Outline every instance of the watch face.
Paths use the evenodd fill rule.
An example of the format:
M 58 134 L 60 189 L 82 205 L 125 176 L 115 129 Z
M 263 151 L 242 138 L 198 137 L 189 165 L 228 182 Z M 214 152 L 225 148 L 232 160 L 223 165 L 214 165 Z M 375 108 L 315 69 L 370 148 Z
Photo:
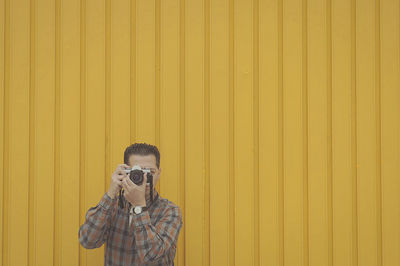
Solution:
M 137 214 L 141 212 L 142 208 L 140 206 L 136 206 L 134 209 L 134 212 Z

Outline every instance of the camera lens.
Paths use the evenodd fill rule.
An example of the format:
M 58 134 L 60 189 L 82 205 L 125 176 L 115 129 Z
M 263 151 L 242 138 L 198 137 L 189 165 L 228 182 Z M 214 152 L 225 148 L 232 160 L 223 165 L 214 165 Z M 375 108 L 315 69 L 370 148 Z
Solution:
M 141 185 L 143 182 L 144 176 L 144 172 L 140 170 L 132 170 L 130 173 L 130 178 L 133 183 L 137 185 Z

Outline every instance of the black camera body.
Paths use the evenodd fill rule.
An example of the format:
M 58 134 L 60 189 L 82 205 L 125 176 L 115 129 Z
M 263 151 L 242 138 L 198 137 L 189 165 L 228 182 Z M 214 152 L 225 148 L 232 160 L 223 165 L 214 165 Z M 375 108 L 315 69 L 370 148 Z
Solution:
M 137 165 L 136 165 L 131 168 L 133 169 L 124 169 L 125 172 L 129 174 L 129 177 L 132 182 L 140 187 L 143 183 L 144 179 L 144 174 L 147 173 L 147 182 L 145 182 L 150 184 L 150 198 L 152 202 L 153 200 L 153 175 L 152 175 L 150 170 L 148 169 L 141 169 L 141 167 Z M 119 204 L 120 208 L 123 208 L 122 197 L 122 193 L 124 193 L 120 191 L 119 199 Z

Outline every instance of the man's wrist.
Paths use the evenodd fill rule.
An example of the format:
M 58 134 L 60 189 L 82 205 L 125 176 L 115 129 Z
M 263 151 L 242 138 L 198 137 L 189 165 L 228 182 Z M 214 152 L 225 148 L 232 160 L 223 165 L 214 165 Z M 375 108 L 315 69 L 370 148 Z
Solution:
M 140 202 L 136 204 L 131 204 L 135 207 L 137 206 L 146 207 L 146 202 Z

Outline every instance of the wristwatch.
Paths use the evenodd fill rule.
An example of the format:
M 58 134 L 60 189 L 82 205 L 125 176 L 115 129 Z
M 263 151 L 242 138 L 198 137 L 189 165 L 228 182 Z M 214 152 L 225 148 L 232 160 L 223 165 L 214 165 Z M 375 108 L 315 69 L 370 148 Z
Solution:
M 138 214 L 142 213 L 142 212 L 147 210 L 149 208 L 146 206 L 137 206 L 133 208 L 133 212 L 136 214 Z

